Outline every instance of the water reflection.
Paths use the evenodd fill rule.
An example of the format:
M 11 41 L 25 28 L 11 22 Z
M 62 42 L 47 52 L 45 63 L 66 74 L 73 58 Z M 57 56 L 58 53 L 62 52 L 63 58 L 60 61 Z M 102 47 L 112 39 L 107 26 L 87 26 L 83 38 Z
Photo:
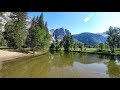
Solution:
M 26 57 L 19 59 L 18 59 L 11 61 L 2 62 L 0 65 L 0 77 L 7 78 L 7 77 L 11 77 L 16 78 L 16 77 L 21 78 L 25 78 L 23 77 L 30 78 L 45 78 L 49 77 L 56 78 L 80 78 L 85 77 L 94 78 L 115 77 L 120 77 L 120 57 L 114 56 L 99 55 L 91 54 L 85 54 L 73 52 L 66 52 L 62 51 L 58 52 L 59 51 L 55 51 L 48 53 L 45 55 L 34 57 Z

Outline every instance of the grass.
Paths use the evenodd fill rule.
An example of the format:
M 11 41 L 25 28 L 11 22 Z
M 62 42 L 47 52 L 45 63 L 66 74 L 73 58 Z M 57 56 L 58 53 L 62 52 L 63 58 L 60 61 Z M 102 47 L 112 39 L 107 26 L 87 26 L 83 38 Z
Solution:
M 96 48 L 86 48 L 86 50 L 80 51 L 80 49 L 72 50 L 74 52 L 86 53 L 95 54 L 108 55 L 120 55 L 120 48 L 116 48 L 115 51 L 115 53 L 111 53 L 110 50 L 106 51 L 108 50 L 99 51 L 98 52 Z
M 86 50 L 83 49 L 83 51 L 80 50 L 80 48 L 75 49 L 77 50 L 72 49 L 71 51 L 74 52 L 86 53 L 95 54 L 110 55 L 120 55 L 120 48 L 115 48 L 115 53 L 111 53 L 110 50 L 106 51 L 106 50 L 101 51 L 97 51 L 97 48 L 86 48 Z M 0 46 L 1 51 L 2 50 L 15 51 L 17 51 L 15 49 L 11 49 L 6 46 Z M 37 54 L 35 55 L 40 55 L 44 54 L 48 52 L 48 50 L 44 50 L 46 51 L 37 51 Z M 31 52 L 31 49 L 29 48 L 24 48 L 23 51 L 20 52 L 25 53 L 29 53 L 30 50 Z M 63 51 L 64 49 L 65 48 L 60 49 Z
M 10 49 L 6 46 L 0 46 L 0 49 Z

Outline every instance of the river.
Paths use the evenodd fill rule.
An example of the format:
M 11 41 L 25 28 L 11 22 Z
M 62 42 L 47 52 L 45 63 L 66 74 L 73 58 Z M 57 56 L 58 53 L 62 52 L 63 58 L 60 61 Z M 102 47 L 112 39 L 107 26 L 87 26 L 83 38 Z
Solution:
M 120 57 L 116 56 L 94 55 L 96 54 L 86 54 L 74 52 L 64 52 L 60 51 L 62 52 L 50 52 L 44 55 L 36 56 L 25 57 L 13 60 L 7 61 L 0 63 L 0 78 L 119 78 L 120 76 Z

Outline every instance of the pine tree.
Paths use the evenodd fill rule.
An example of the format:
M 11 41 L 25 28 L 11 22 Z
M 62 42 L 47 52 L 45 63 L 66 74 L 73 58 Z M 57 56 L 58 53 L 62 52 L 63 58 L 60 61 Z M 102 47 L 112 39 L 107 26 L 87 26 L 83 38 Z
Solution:
M 39 22 L 39 17 L 37 15 L 36 20 L 37 26 Z
M 49 33 L 47 24 L 47 20 L 45 23 L 45 30 L 48 34 Z
M 35 17 L 33 17 L 31 25 L 31 28 L 37 25 L 37 22 Z
M 30 47 L 34 50 L 32 51 L 41 50 L 49 49 L 51 37 L 47 30 L 48 30 L 47 26 L 47 22 L 46 24 L 46 28 L 45 29 L 43 17 L 43 13 L 42 12 L 39 18 L 38 17 L 34 18 L 36 17 L 33 18 L 31 28 L 27 31 L 29 31 L 29 33 L 26 40 L 27 47 L 31 46 Z
M 30 47 L 34 50 L 32 51 L 40 50 L 44 49 L 44 42 L 43 44 L 45 35 L 43 28 L 42 30 L 39 26 L 35 26 L 35 27 L 30 28 L 29 32 L 30 42 Z
M 9 17 L 12 19 L 11 22 L 6 23 L 5 28 L 4 37 L 7 41 L 9 47 L 17 48 L 17 49 L 21 50 L 23 45 L 24 45 L 25 41 L 25 27 L 26 29 L 25 25 L 26 23 L 27 13 L 25 12 L 13 12 L 11 16 Z
M 42 28 L 40 29 L 44 29 L 45 28 L 44 23 L 43 17 L 43 13 L 42 12 L 39 18 L 38 25 Z

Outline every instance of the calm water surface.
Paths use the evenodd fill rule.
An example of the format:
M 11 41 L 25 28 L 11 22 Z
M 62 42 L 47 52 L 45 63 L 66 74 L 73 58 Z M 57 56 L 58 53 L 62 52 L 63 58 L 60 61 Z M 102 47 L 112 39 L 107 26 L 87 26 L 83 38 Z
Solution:
M 69 53 L 65 52 L 50 52 L 46 54 L 45 55 L 33 57 L 34 56 L 21 58 L 20 59 L 16 59 L 11 61 L 7 61 L 0 63 L 0 77 L 3 78 L 109 78 L 120 77 L 120 57 L 112 56 L 107 56 L 91 54 L 84 54 L 72 52 Z

